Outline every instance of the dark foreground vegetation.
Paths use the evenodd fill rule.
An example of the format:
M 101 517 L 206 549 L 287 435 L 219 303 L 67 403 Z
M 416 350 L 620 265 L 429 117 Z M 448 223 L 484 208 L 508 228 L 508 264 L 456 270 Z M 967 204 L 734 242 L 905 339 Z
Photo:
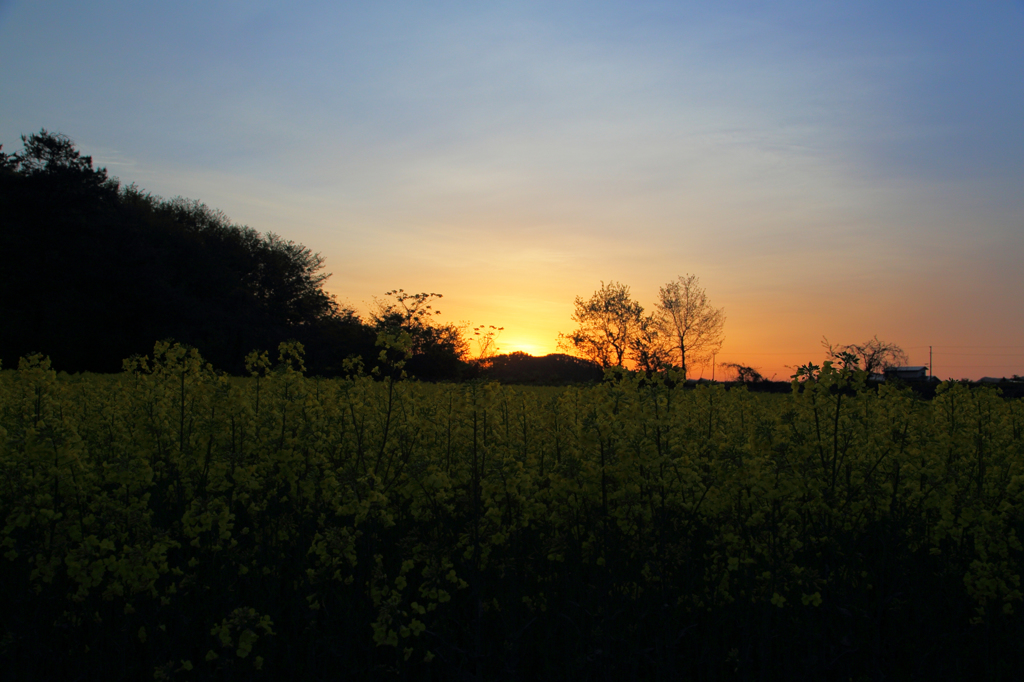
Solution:
M 761 395 L 711 384 L 692 387 L 621 373 L 593 386 L 537 390 L 476 382 L 436 384 L 395 380 L 407 341 L 387 342 L 377 377 L 307 378 L 297 344 L 247 358 L 248 379 L 217 375 L 190 349 L 162 344 L 117 375 L 57 375 L 40 356 L 0 373 L 0 671 L 10 680 L 268 679 L 493 680 L 1018 680 L 1024 665 L 1021 575 L 1024 570 L 1024 402 L 955 383 L 942 384 L 930 402 L 892 385 L 866 389 L 864 374 L 827 365 L 794 382 L 788 395 Z

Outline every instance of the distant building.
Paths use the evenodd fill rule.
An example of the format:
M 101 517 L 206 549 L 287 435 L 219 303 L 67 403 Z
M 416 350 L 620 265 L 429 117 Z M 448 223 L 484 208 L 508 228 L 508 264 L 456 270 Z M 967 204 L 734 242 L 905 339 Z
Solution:
M 920 381 L 927 380 L 928 376 L 928 366 L 905 366 L 888 368 L 884 372 L 885 379 L 896 379 L 912 381 Z

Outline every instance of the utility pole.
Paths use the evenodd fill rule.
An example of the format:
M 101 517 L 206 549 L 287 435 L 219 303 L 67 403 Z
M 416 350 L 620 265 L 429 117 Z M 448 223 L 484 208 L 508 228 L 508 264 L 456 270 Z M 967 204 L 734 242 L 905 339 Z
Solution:
M 930 344 L 929 349 L 929 379 L 932 379 L 934 377 L 933 368 L 932 369 L 933 362 L 932 347 Z
M 713 371 L 712 378 L 713 383 L 715 379 L 715 368 L 716 360 L 715 362 L 716 355 L 717 354 L 713 353 L 713 365 L 712 369 Z

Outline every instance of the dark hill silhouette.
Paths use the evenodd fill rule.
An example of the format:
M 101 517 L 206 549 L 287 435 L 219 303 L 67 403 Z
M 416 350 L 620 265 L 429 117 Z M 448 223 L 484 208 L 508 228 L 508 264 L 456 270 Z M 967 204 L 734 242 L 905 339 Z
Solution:
M 553 385 L 575 383 L 598 382 L 603 378 L 603 370 L 597 363 L 565 354 L 550 354 L 539 358 L 522 352 L 514 352 L 509 354 L 496 356 L 487 360 L 481 367 L 480 373 L 482 378 L 513 384 Z

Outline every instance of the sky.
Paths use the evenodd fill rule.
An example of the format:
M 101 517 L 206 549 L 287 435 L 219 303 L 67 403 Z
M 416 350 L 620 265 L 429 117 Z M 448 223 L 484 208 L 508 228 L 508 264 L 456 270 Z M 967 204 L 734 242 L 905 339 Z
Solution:
M 341 2 L 0 0 L 0 142 L 6 152 L 20 150 L 20 136 L 44 129 L 65 134 L 111 174 L 162 197 L 185 196 L 222 210 L 235 222 L 298 241 L 326 257 L 329 291 L 362 314 L 389 289 L 440 293 L 443 322 L 501 326 L 501 351 L 555 352 L 558 334 L 573 332 L 573 302 L 610 281 L 625 283 L 637 301 L 652 310 L 659 287 L 681 275 L 696 274 L 714 306 L 726 309 L 725 342 L 715 363 L 738 362 L 784 381 L 796 365 L 823 360 L 822 338 L 839 345 L 877 337 L 904 347 L 912 364 L 929 364 L 940 379 L 1024 374 L 1024 1 L 749 2 Z

